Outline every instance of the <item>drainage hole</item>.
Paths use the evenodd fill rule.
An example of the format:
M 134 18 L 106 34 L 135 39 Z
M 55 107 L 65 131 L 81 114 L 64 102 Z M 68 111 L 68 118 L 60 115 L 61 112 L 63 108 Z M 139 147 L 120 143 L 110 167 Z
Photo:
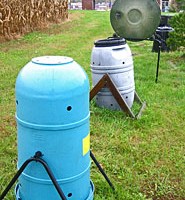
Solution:
M 66 196 L 71 197 L 72 197 L 72 193 L 70 193 Z
M 113 104 L 109 104 L 112 106 L 113 106 Z
M 128 96 L 126 96 L 126 99 L 128 99 Z
M 122 64 L 125 64 L 125 62 L 122 62 Z
M 18 100 L 16 100 L 16 104 L 18 105 Z
M 67 111 L 71 111 L 72 109 L 71 105 L 70 107 L 69 105 L 67 108 Z

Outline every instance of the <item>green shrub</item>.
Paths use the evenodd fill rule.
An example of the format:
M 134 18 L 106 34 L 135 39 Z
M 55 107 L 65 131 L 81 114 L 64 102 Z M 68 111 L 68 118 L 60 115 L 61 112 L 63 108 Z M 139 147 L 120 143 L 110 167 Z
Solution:
M 171 50 L 176 50 L 182 48 L 184 49 L 185 47 L 185 12 L 181 13 L 177 14 L 179 15 L 175 15 L 174 18 L 173 16 L 169 22 L 172 28 L 173 26 L 174 30 L 174 31 L 170 33 L 170 36 L 168 40 L 167 41 L 168 44 Z

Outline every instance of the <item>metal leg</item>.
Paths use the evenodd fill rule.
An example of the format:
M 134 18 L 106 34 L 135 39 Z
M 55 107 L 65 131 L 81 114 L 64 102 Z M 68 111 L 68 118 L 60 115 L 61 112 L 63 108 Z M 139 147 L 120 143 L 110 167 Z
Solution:
M 42 159 L 41 160 L 42 155 L 43 154 L 39 151 L 35 153 L 34 157 L 32 157 L 24 162 L 23 164 L 15 175 L 10 182 L 3 192 L 0 197 L 0 200 L 3 200 L 4 198 L 11 188 L 16 181 L 27 166 L 29 163 L 34 161 L 37 162 L 41 163 L 44 167 L 53 183 L 56 189 L 62 200 L 67 200 L 67 199 L 64 194 L 62 190 L 56 180 L 56 179 L 53 174 L 47 163 Z
M 93 151 L 90 151 L 90 155 L 92 159 L 98 168 L 101 173 L 104 177 L 112 189 L 115 190 L 114 186 L 113 185 L 108 177 L 99 163 L 92 152 Z
M 146 107 L 146 102 L 142 102 L 136 91 L 134 93 L 134 101 L 135 101 L 139 104 L 141 105 L 139 112 L 136 114 L 135 118 L 138 119 L 140 118 L 143 111 Z
M 157 83 L 158 79 L 159 68 L 160 58 L 161 47 L 161 43 L 162 42 L 158 41 L 159 44 L 158 55 L 157 65 L 156 76 L 155 82 Z

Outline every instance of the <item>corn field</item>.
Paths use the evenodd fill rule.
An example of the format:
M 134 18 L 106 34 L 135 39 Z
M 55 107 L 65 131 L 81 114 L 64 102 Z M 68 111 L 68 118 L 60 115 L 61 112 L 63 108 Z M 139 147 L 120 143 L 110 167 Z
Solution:
M 15 38 L 19 35 L 22 35 L 28 32 L 30 32 L 39 28 L 44 27 L 49 23 L 58 23 L 68 18 L 68 0 L 0 0 L 0 38 L 10 39 Z

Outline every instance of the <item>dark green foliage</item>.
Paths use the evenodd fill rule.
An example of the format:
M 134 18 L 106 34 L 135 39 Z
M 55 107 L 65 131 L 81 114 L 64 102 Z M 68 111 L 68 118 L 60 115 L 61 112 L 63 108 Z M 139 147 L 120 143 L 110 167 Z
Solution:
M 172 17 L 172 18 L 169 22 L 172 28 L 173 26 L 174 30 L 174 31 L 170 33 L 170 36 L 168 40 L 167 39 L 168 45 L 169 45 L 171 50 L 176 50 L 181 48 L 185 48 L 185 12 L 179 14 Z
M 178 7 L 180 10 L 184 10 L 185 8 L 185 1 L 183 0 L 176 0 L 176 2 L 178 6 Z

